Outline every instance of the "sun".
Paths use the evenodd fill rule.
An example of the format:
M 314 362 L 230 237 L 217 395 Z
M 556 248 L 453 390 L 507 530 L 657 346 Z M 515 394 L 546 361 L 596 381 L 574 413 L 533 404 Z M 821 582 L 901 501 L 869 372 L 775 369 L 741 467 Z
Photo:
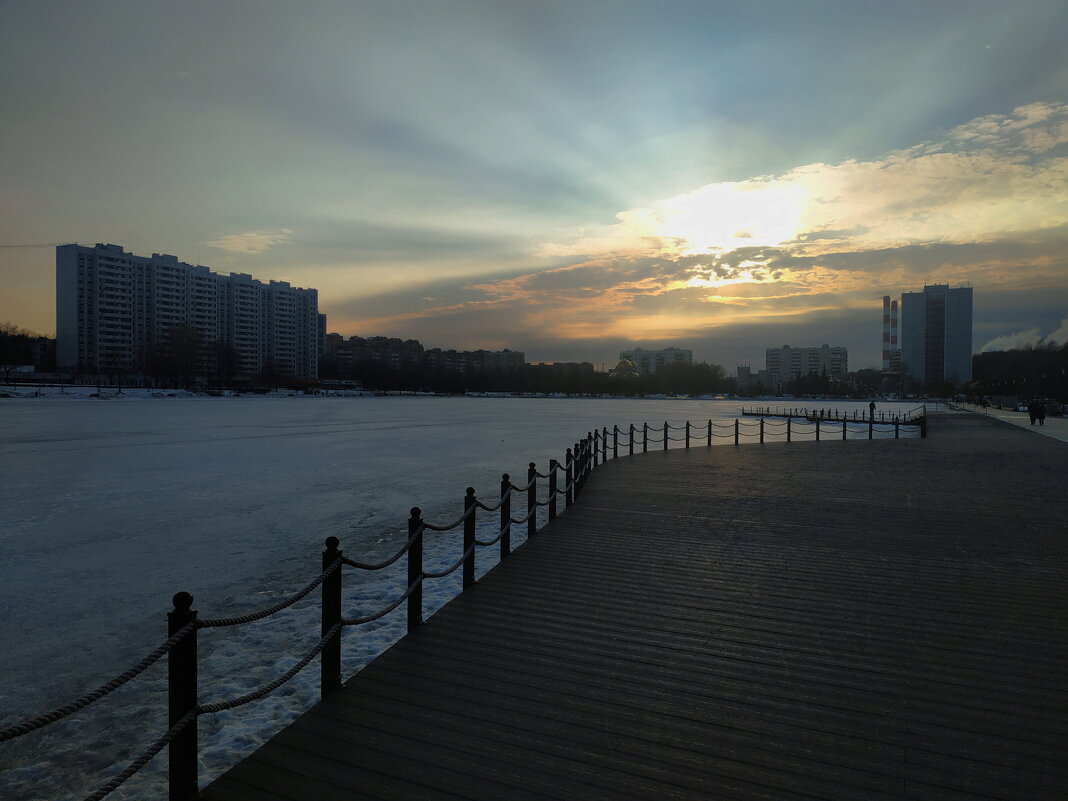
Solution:
M 692 192 L 657 202 L 654 208 L 655 236 L 676 244 L 670 248 L 680 255 L 695 255 L 739 248 L 777 246 L 796 238 L 802 229 L 802 216 L 807 194 L 803 186 L 792 182 L 754 179 L 749 181 L 709 184 Z

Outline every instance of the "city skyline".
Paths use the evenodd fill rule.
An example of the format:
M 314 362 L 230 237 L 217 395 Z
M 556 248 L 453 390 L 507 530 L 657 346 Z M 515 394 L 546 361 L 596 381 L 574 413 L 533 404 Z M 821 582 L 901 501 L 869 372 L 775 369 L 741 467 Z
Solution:
M 976 286 L 973 350 L 1068 337 L 1068 62 L 1059 41 L 1068 16 L 1063 2 L 1037 2 L 1011 8 L 991 2 L 868 4 L 696 3 L 678 1 L 651 8 L 635 3 L 439 3 L 267 5 L 252 18 L 228 4 L 173 6 L 155 2 L 76 6 L 14 2 L 0 10 L 0 94 L 11 114 L 0 135 L 0 319 L 52 336 L 55 329 L 54 244 L 114 242 L 135 253 L 168 252 L 189 263 L 317 288 L 332 330 L 348 336 L 402 336 L 457 349 L 522 349 L 530 360 L 611 363 L 622 348 L 693 349 L 695 361 L 759 364 L 767 347 L 842 344 L 857 368 L 881 365 L 881 299 L 935 284 Z

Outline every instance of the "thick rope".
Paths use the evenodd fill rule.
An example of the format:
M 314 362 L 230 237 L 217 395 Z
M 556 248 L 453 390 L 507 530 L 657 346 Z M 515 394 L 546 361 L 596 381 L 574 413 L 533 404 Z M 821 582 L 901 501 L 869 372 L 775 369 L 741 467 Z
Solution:
M 532 516 L 536 513 L 536 509 L 528 512 L 524 517 L 520 518 L 509 518 L 510 522 L 517 525 L 523 524 L 530 520 Z
M 427 571 L 423 571 L 423 576 L 427 578 L 444 578 L 453 572 L 473 553 L 476 543 L 472 543 L 456 562 L 450 567 L 442 571 L 437 572 Z
M 272 606 L 254 613 L 232 617 L 197 620 L 198 628 L 210 628 L 223 627 L 246 624 L 257 621 L 270 616 L 290 606 L 305 597 L 335 571 L 341 567 L 342 559 L 338 558 L 318 576 L 304 588 L 287 599 Z
M 505 500 L 511 497 L 512 489 L 509 487 L 500 499 L 497 504 L 491 507 L 482 502 L 476 498 L 475 504 L 480 508 L 486 511 L 492 512 L 500 509 L 504 501 Z
M 402 556 L 409 551 L 416 538 L 422 534 L 422 527 L 413 533 L 409 538 L 402 548 L 390 558 L 380 563 L 365 563 L 343 557 L 343 563 L 352 567 L 372 571 L 382 569 L 391 565 L 397 561 Z
M 341 623 L 344 626 L 348 626 L 359 625 L 376 620 L 385 616 L 399 607 L 401 603 L 407 600 L 410 596 L 423 582 L 424 577 L 420 576 L 406 590 L 397 600 L 382 610 L 378 612 L 363 616 L 354 618 L 342 618 Z
M 151 745 L 122 771 L 93 793 L 86 797 L 85 801 L 100 801 L 124 783 L 142 768 L 191 723 L 197 718 L 198 709 L 192 709 L 162 736 Z
M 278 678 L 249 693 L 227 701 L 198 705 L 197 713 L 204 714 L 216 713 L 241 706 L 263 698 L 290 680 L 299 672 L 310 663 L 337 634 L 340 630 L 342 623 L 338 620 L 327 632 L 290 670 Z
M 514 484 L 510 482 L 510 486 L 513 491 L 522 492 L 527 492 L 530 488 L 536 484 L 536 477 L 530 480 L 525 486 L 521 487 Z
M 476 537 L 474 541 L 477 545 L 484 547 L 488 547 L 498 543 L 506 532 L 510 532 L 510 525 L 508 525 L 497 534 L 497 536 L 490 540 L 486 541 L 480 540 Z
M 166 641 L 131 668 L 95 690 L 70 703 L 29 721 L 0 730 L 0 742 L 18 737 L 49 725 L 75 712 L 104 697 L 137 676 L 157 661 L 198 627 L 194 621 L 185 625 Z
M 457 527 L 473 514 L 475 506 L 471 505 L 456 521 L 448 525 L 441 526 L 432 524 L 425 521 L 422 522 L 423 527 L 430 530 L 437 531 L 448 531 Z

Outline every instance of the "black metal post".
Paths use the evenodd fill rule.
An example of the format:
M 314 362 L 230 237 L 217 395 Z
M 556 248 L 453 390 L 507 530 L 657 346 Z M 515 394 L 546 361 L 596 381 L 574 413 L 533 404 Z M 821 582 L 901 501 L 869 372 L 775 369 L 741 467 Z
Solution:
M 557 477 L 558 463 L 556 459 L 550 459 L 549 466 L 550 466 L 549 475 L 549 487 L 548 492 L 549 496 L 548 517 L 550 521 L 555 519 L 557 514 Z
M 421 528 L 421 510 L 417 507 L 413 507 L 410 511 L 410 517 L 408 523 L 409 538 L 411 542 L 408 553 L 408 586 L 412 587 L 423 578 L 422 556 L 423 546 Z M 422 584 L 420 583 L 411 592 L 407 601 L 407 629 L 409 633 L 415 630 L 422 622 Z
M 632 456 L 634 455 L 634 436 L 635 430 L 633 424 L 629 424 L 629 455 Z
M 322 583 L 321 632 L 323 638 L 342 618 L 342 572 L 340 564 Z M 334 636 L 323 648 L 321 654 L 321 670 L 320 693 L 322 699 L 341 686 L 341 629 L 339 626 Z M 322 567 L 324 571 L 336 562 L 343 555 L 338 548 L 340 540 L 332 535 L 325 540 L 325 548 L 322 554 Z
M 192 710 L 197 707 L 197 632 L 195 628 L 170 650 L 168 657 L 168 713 L 169 727 L 173 727 Z M 196 719 L 188 724 L 169 744 L 169 801 L 191 801 L 199 797 L 197 754 L 198 749 L 197 724 Z M 174 609 L 168 613 L 168 637 L 173 636 L 186 625 L 196 620 L 198 613 L 190 608 L 194 597 L 187 592 L 179 592 L 172 597 Z
M 534 462 L 530 462 L 528 466 L 528 481 L 529 487 L 527 495 L 527 510 L 528 514 L 527 529 L 527 539 L 533 539 L 537 531 L 537 488 L 536 484 L 537 476 L 536 466 Z
M 711 419 L 708 420 L 707 441 L 707 447 L 712 447 L 713 430 L 712 421 Z
M 815 431 L 815 437 L 816 441 L 820 441 L 820 420 L 818 417 L 815 422 L 816 426 Z
M 618 444 L 619 434 L 618 425 L 614 424 L 613 431 L 613 459 L 618 459 Z
M 739 444 L 739 419 L 735 417 L 734 426 L 734 443 L 737 447 Z
M 788 417 L 786 423 L 787 443 L 792 441 L 791 431 L 792 433 L 792 418 Z
M 921 438 L 927 438 L 927 419 L 925 415 L 919 419 L 920 427 L 920 434 Z
M 565 479 L 566 484 L 565 489 L 565 509 L 571 506 L 574 498 L 573 487 L 574 458 L 572 449 L 568 448 L 566 452 Z
M 873 419 L 869 418 L 868 425 L 868 436 L 869 440 L 873 439 Z
M 607 436 L 608 432 L 606 427 L 602 427 L 602 463 L 606 463 L 608 461 L 607 456 Z
M 646 453 L 648 449 L 648 422 L 643 423 L 643 439 L 642 452 Z
M 663 450 L 668 450 L 669 440 L 669 428 L 668 423 L 666 420 L 663 427 Z
M 596 468 L 599 463 L 600 450 L 598 440 L 599 440 L 600 432 L 596 430 L 589 435 L 592 437 L 593 461 L 593 467 Z
M 900 425 L 899 421 L 895 420 L 894 423 L 894 432 L 895 430 L 894 438 L 899 440 L 900 436 Z
M 510 492 L 510 475 L 506 473 L 502 475 L 500 486 L 500 531 L 502 544 L 506 540 L 510 540 L 511 497 Z
M 574 457 L 574 485 L 573 500 L 577 500 L 581 492 L 582 470 L 582 442 L 580 441 L 575 443 L 573 447 Z
M 463 546 L 465 557 L 462 569 L 462 586 L 464 591 L 475 583 L 475 548 L 471 547 L 475 544 L 477 508 L 474 488 L 468 487 L 465 493 L 464 504 L 465 516 L 463 534 Z M 501 560 L 505 558 L 507 554 L 502 537 Z
M 760 419 L 759 432 L 759 440 L 760 444 L 764 444 L 765 440 L 765 418 L 761 417 Z
M 685 449 L 690 449 L 690 422 L 687 420 L 685 424 Z
M 847 419 L 843 418 L 841 422 L 842 422 L 842 440 L 847 440 L 847 427 L 848 423 Z

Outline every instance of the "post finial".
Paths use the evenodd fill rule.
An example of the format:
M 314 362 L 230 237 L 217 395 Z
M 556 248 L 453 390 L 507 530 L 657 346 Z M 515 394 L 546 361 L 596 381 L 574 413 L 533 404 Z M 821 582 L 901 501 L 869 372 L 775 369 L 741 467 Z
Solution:
M 468 487 L 466 490 L 466 495 L 470 497 L 475 495 L 475 489 L 472 487 Z
M 418 507 L 412 507 L 410 510 L 410 517 L 413 519 L 421 519 L 421 509 Z
M 328 551 L 333 551 L 337 550 L 340 544 L 340 540 L 336 536 L 331 536 L 325 539 L 325 546 Z
M 175 594 L 171 600 L 176 611 L 188 611 L 191 607 L 193 601 L 193 597 L 189 592 L 182 591 Z
M 502 482 L 506 482 L 510 481 L 510 475 L 507 473 L 503 473 L 502 476 Z
M 536 468 L 536 463 L 532 461 L 528 463 L 528 469 L 532 471 L 537 469 Z

